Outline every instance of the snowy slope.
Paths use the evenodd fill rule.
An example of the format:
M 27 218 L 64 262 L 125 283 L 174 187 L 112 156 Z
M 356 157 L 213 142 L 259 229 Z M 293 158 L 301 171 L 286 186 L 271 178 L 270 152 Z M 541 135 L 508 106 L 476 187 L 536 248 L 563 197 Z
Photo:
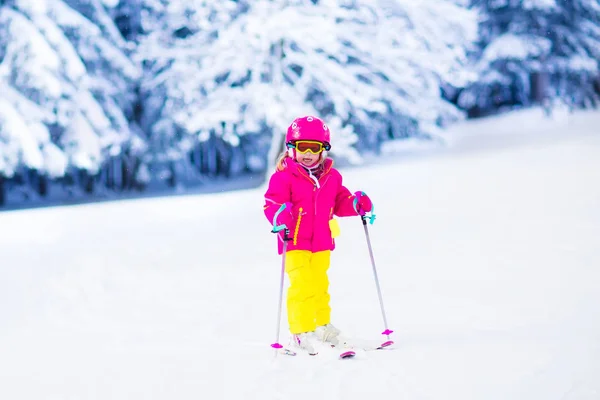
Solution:
M 361 399 L 378 396 L 393 399 L 600 400 L 600 142 L 598 113 L 581 113 L 544 122 L 535 110 L 461 125 L 449 131 L 450 149 L 434 155 L 344 172 L 345 182 L 352 190 L 364 189 L 375 201 L 378 220 L 370 229 L 389 322 L 398 346 L 392 351 L 360 353 L 356 359 L 339 362 L 327 354 L 312 357 L 274 357 L 268 345 L 274 340 L 280 260 L 276 255 L 274 239 L 262 214 L 262 189 L 220 194 L 131 201 L 0 213 L 0 399 L 145 399 Z M 334 323 L 354 337 L 376 340 L 383 329 L 362 226 L 357 218 L 341 220 L 342 231 L 330 274 Z

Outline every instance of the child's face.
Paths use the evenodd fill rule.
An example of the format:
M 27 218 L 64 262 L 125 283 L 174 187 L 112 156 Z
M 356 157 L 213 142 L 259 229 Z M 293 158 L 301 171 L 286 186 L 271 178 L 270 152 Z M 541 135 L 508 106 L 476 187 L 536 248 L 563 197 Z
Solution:
M 321 153 L 317 154 L 314 154 L 309 151 L 305 153 L 296 152 L 296 161 L 302 164 L 307 167 L 311 167 L 315 166 L 318 162 L 321 156 Z

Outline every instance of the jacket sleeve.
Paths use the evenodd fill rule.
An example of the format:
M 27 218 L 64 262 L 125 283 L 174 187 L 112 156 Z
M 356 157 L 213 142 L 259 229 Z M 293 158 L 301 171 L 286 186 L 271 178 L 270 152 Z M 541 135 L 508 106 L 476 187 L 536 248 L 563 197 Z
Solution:
M 291 202 L 291 186 L 286 174 L 278 171 L 271 176 L 268 187 L 264 197 L 265 198 L 264 213 L 269 223 L 273 225 L 273 219 L 275 214 L 283 203 Z
M 342 179 L 340 174 L 340 184 L 337 192 L 334 211 L 334 214 L 339 217 L 354 216 L 359 214 L 354 210 L 353 203 L 355 196 L 351 194 L 349 190 L 342 184 Z

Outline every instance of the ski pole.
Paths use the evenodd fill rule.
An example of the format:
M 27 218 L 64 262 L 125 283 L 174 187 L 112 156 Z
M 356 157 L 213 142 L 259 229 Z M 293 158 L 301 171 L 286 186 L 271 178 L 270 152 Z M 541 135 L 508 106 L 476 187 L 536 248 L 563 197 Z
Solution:
M 389 335 L 394 332 L 388 328 L 388 325 L 381 291 L 377 272 L 372 248 L 368 231 L 366 218 L 365 214 L 361 216 L 365 233 L 372 265 L 374 277 L 377 289 L 381 311 L 383 319 L 385 331 L 381 333 L 387 337 L 388 341 L 382 344 L 381 347 L 386 347 L 393 344 L 393 340 L 392 342 Z
M 282 307 L 283 295 L 284 280 L 285 270 L 285 262 L 287 246 L 287 242 L 288 230 L 286 229 L 284 234 L 285 234 L 283 246 L 282 261 L 280 281 L 279 295 L 278 312 L 276 334 L 276 341 L 270 346 L 275 349 L 275 355 L 276 357 L 279 350 L 284 347 L 279 343 Z
M 283 346 L 279 343 L 281 319 L 283 297 L 283 293 L 285 270 L 285 264 L 287 248 L 287 243 L 290 239 L 289 237 L 289 229 L 284 225 L 280 225 L 278 226 L 274 224 L 272 232 L 277 233 L 282 230 L 284 231 L 283 246 L 281 269 L 280 282 L 279 292 L 278 313 L 276 328 L 276 341 L 270 346 L 275 349 L 275 358 L 279 351 Z M 275 221 L 277 220 L 277 216 L 285 209 L 285 204 L 283 204 L 276 213 L 273 219 Z
M 371 243 L 367 225 L 367 219 L 370 219 L 370 223 L 373 224 L 375 220 L 374 207 L 373 205 L 369 216 L 367 216 L 365 212 L 357 209 L 357 204 L 363 192 L 360 192 L 355 198 L 353 203 L 355 211 L 360 215 L 364 229 L 365 234 L 373 271 L 376 286 L 382 315 L 385 329 L 382 334 L 386 336 L 388 340 L 379 346 L 382 347 L 386 347 L 394 344 L 389 335 L 394 331 L 389 329 L 384 306 L 383 299 L 380 286 L 375 262 Z

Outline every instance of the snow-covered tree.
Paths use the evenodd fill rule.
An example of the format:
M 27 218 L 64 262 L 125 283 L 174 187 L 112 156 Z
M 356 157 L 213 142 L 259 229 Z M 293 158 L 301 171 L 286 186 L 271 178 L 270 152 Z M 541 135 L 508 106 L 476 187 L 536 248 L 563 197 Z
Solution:
M 39 175 L 56 178 L 82 171 L 91 176 L 96 175 L 101 171 L 106 160 L 127 151 L 133 152 L 142 148 L 143 143 L 130 122 L 135 98 L 132 94 L 140 76 L 140 70 L 126 54 L 128 49 L 100 0 L 78 1 L 48 0 L 6 0 L 0 9 L 0 175 L 10 178 L 23 171 L 35 170 Z M 68 4 L 70 3 L 87 12 L 86 16 Z
M 234 175 L 244 171 L 264 171 L 283 145 L 281 136 L 293 118 L 311 113 L 323 117 L 333 130 L 333 153 L 353 163 L 360 160 L 358 149 L 377 151 L 383 141 L 411 136 L 436 134 L 437 128 L 461 116 L 461 112 L 441 98 L 442 87 L 461 87 L 467 80 L 465 51 L 475 39 L 477 25 L 474 12 L 455 0 L 281 0 L 0 0 L 0 187 L 6 176 L 13 180 L 34 170 L 41 177 L 76 179 L 84 171 L 84 186 L 100 181 L 109 186 L 126 186 L 124 179 L 150 180 L 157 175 L 175 185 L 178 179 L 222 174 Z
M 477 26 L 474 13 L 449 0 L 436 1 L 392 0 L 265 0 L 216 2 L 173 0 L 159 11 L 169 15 L 161 21 L 171 21 L 141 40 L 138 55 L 153 77 L 143 82 L 144 124 L 151 132 L 151 139 L 157 155 L 167 149 L 174 158 L 189 154 L 192 159 L 201 160 L 204 148 L 220 143 L 222 153 L 213 164 L 228 158 L 234 169 L 265 169 L 266 153 L 270 150 L 270 160 L 281 148 L 282 134 L 292 119 L 300 115 L 315 114 L 325 118 L 333 132 L 333 153 L 353 162 L 360 160 L 354 145 L 359 141 L 362 148 L 376 149 L 382 141 L 406 136 L 435 133 L 437 127 L 461 116 L 453 106 L 441 99 L 440 86 L 443 81 L 462 86 L 468 77 L 464 72 L 465 50 L 475 39 Z
M 488 113 L 503 106 L 528 105 L 535 101 L 547 101 L 557 97 L 571 106 L 584 106 L 597 105 L 600 98 L 593 86 L 599 75 L 600 45 L 600 0 L 472 0 L 472 6 L 481 10 L 484 17 L 480 24 L 480 51 L 477 55 L 476 69 L 479 76 L 476 82 L 463 91 L 458 100 L 460 106 L 474 113 Z
M 176 82 L 174 74 L 177 69 L 172 70 L 168 86 L 163 83 L 167 78 L 164 72 L 170 70 L 175 60 L 189 59 L 193 66 L 188 72 L 193 75 L 198 68 L 200 49 L 220 34 L 218 30 L 237 16 L 247 10 L 247 3 L 225 0 L 217 2 L 200 0 L 181 1 L 159 0 L 137 0 L 135 7 L 130 4 L 118 7 L 120 14 L 128 14 L 129 20 L 123 19 L 121 25 L 124 32 L 129 32 L 139 40 L 136 61 L 145 67 L 141 90 L 142 113 L 140 123 L 147 137 L 150 148 L 148 160 L 159 178 L 165 174 L 172 184 L 176 184 L 177 178 L 186 178 L 221 173 L 234 174 L 243 167 L 232 158 L 240 159 L 241 148 L 230 146 L 215 136 L 202 140 L 202 145 L 194 145 L 191 135 L 177 132 L 171 120 L 174 112 L 173 105 L 185 100 L 183 90 L 190 92 L 194 88 L 184 88 L 189 84 L 183 80 Z M 187 149 L 191 164 L 183 160 Z M 234 151 L 237 157 L 231 156 Z M 131 21 L 132 11 L 134 16 Z

